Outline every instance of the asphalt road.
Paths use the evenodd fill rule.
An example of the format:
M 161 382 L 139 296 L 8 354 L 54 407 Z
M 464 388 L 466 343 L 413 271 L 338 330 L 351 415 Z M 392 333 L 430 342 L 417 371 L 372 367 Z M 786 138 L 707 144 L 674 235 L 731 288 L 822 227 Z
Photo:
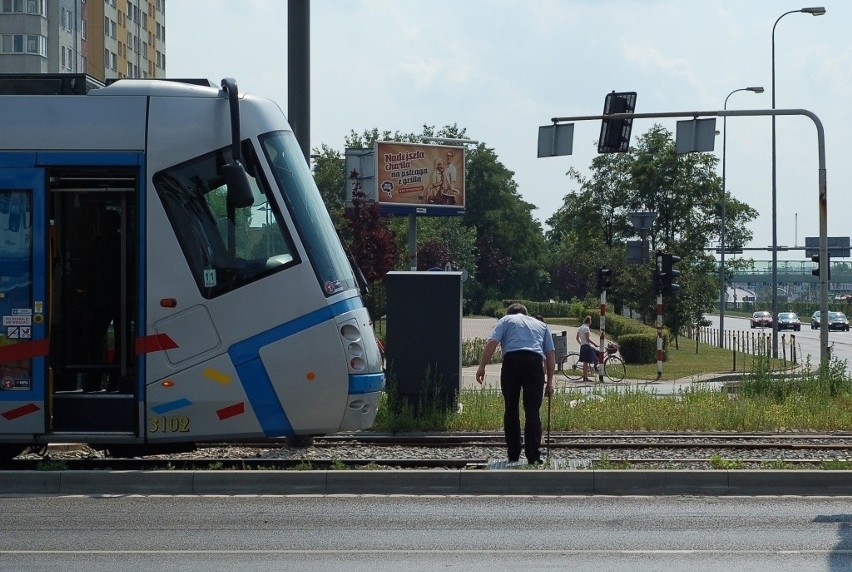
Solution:
M 802 329 L 798 331 L 783 330 L 778 333 L 779 348 L 786 342 L 788 359 L 790 355 L 789 346 L 794 336 L 800 358 L 798 362 L 805 363 L 810 357 L 810 364 L 818 365 L 820 358 L 819 342 L 820 338 L 820 330 L 810 328 L 810 316 L 800 317 L 803 321 Z M 828 338 L 833 356 L 841 360 L 852 361 L 852 332 L 836 331 L 829 331 Z M 760 328 L 750 329 L 750 319 L 725 315 L 725 332 L 736 331 L 746 334 L 755 333 L 764 333 L 771 336 L 772 328 Z M 713 328 L 719 328 L 719 316 L 715 314 L 706 316 Z
M 628 570 L 632 572 L 745 570 L 758 572 L 845 571 L 852 569 L 852 498 L 550 497 L 526 496 L 266 496 L 220 497 L 198 496 L 0 497 L 4 534 L 0 535 L 0 569 L 22 572 L 57 570 L 75 572 L 175 570 L 198 572 L 206 570 L 368 572 L 439 570 L 566 570 L 579 571 Z

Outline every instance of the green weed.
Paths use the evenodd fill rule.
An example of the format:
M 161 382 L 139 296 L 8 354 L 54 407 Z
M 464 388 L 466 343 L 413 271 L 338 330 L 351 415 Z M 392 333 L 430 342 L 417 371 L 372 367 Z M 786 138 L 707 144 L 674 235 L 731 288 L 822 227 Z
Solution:
M 742 460 L 734 459 L 725 459 L 717 455 L 711 455 L 710 460 L 711 468 L 719 470 L 737 470 L 742 469 L 746 466 Z

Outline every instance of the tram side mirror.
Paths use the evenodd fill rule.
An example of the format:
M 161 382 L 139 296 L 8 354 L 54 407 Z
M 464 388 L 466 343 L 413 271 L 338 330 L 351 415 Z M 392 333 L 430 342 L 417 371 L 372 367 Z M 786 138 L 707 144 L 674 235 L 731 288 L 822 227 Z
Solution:
M 248 175 L 243 166 L 238 160 L 221 167 L 221 172 L 225 179 L 228 190 L 228 198 L 231 204 L 236 208 L 244 208 L 253 205 L 254 201 L 254 197 Z

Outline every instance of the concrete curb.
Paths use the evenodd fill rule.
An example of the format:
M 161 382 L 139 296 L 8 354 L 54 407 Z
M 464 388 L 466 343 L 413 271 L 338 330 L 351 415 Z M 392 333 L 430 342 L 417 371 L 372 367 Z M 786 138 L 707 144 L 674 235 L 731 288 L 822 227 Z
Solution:
M 299 495 L 530 495 L 547 496 L 614 495 L 774 496 L 781 495 L 816 496 L 852 496 L 852 471 L 708 470 L 704 471 L 564 470 L 526 470 L 382 471 L 39 471 L 0 471 L 0 489 L 2 496 L 19 495 Z

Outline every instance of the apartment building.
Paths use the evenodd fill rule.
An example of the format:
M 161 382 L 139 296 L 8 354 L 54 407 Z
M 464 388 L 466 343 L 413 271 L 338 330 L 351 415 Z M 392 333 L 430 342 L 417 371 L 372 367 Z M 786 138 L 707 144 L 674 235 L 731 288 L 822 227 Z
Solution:
M 166 77 L 166 55 L 165 0 L 0 0 L 0 73 L 85 73 L 101 80 L 120 78 L 145 78 Z

